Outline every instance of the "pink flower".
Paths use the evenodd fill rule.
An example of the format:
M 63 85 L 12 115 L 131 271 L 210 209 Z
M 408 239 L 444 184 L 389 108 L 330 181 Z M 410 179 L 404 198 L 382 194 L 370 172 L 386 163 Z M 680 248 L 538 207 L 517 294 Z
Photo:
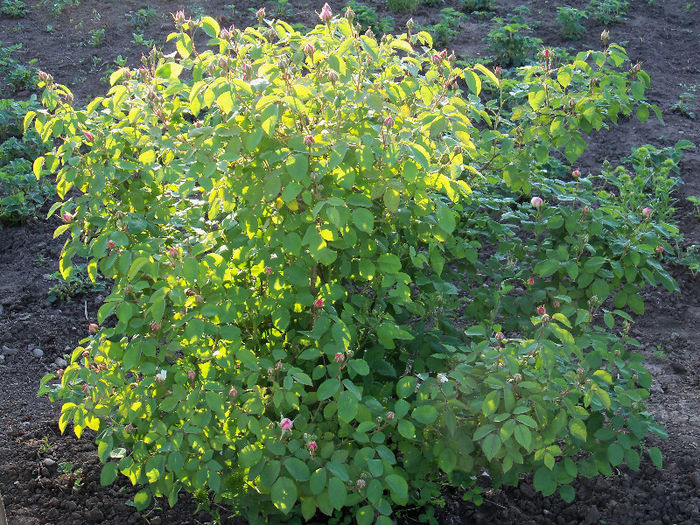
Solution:
M 90 323 L 88 326 L 88 330 L 90 334 L 95 334 L 97 333 L 99 329 L 99 325 L 98 325 L 95 323 Z
M 502 76 L 503 70 L 501 66 L 496 66 L 496 67 L 494 70 L 494 74 L 498 77 Z
M 652 212 L 652 211 L 649 206 L 642 209 L 642 214 L 645 218 L 649 218 Z
M 386 420 L 389 421 L 393 420 L 395 417 L 395 415 L 393 411 L 388 411 L 386 415 Z
M 559 308 L 560 306 L 560 302 L 558 301 L 554 301 L 553 304 L 554 308 Z
M 322 298 L 319 298 L 314 302 L 314 306 L 318 308 L 324 307 L 323 306 L 324 302 Z
M 258 9 L 256 13 L 256 17 L 261 23 L 266 14 L 265 9 L 263 6 L 262 8 Z
M 81 389 L 83 393 L 87 392 L 88 388 L 88 385 L 87 384 L 83 384 Z
M 577 168 L 573 170 L 572 175 L 573 178 L 579 178 L 580 176 L 580 172 L 578 168 Z
M 179 252 L 178 248 L 174 247 L 171 247 L 169 251 L 170 256 L 174 258 L 178 257 L 179 253 Z
M 273 273 L 273 269 L 271 267 L 267 266 L 264 270 L 265 274 L 269 276 L 270 275 Z
M 110 249 L 114 249 L 116 247 L 116 243 L 114 241 L 110 240 L 109 240 L 107 244 L 107 247 Z
M 442 61 L 441 55 L 437 53 L 436 53 L 432 55 L 431 59 L 433 63 L 433 64 L 437 65 L 441 63 Z
M 337 363 L 341 363 L 345 358 L 345 354 L 339 352 L 335 354 L 335 360 Z
M 307 55 L 312 56 L 315 50 L 313 44 L 309 43 L 304 46 L 304 51 Z
M 189 380 L 193 380 L 195 378 L 196 374 L 194 370 L 190 370 L 187 372 L 187 376 Z
M 160 328 L 159 324 L 155 322 L 154 321 L 151 325 L 151 331 L 154 333 L 156 333 Z
M 384 126 L 387 128 L 389 128 L 393 127 L 395 122 L 393 118 L 391 116 L 387 116 L 384 122 Z
M 544 49 L 543 54 L 544 58 L 547 59 L 549 58 L 551 53 L 549 49 Z
M 358 479 L 356 483 L 357 488 L 361 490 L 362 489 L 364 489 L 366 485 L 366 483 L 364 479 Z
M 528 285 L 532 286 L 533 284 L 534 286 L 535 281 L 533 277 L 529 277 L 527 281 Z
M 332 18 L 332 12 L 330 6 L 326 3 L 325 3 L 319 15 L 319 18 L 325 23 L 329 23 Z
M 664 248 L 660 245 L 656 247 L 656 253 L 658 254 L 662 254 L 664 252 Z
M 543 205 L 543 201 L 540 197 L 536 196 L 535 196 L 531 199 L 531 203 L 532 207 L 539 210 Z
M 62 218 L 65 223 L 70 223 L 73 221 L 74 217 L 74 215 L 70 213 L 67 212 L 62 215 Z
M 313 145 L 315 141 L 313 136 L 311 135 L 307 135 L 304 139 L 304 144 L 308 147 L 309 147 Z
M 279 424 L 283 432 L 284 433 L 292 430 L 293 422 L 291 419 L 287 418 L 282 418 Z
M 237 396 L 238 392 L 236 388 L 234 387 L 232 387 L 229 392 L 229 396 L 232 398 L 234 398 Z
M 539 306 L 537 309 L 537 311 L 538 315 L 542 315 L 546 314 L 546 310 L 544 306 Z
M 317 443 L 314 441 L 312 441 L 307 444 L 307 448 L 310 453 L 311 454 L 315 453 L 317 449 Z
M 91 132 L 87 131 L 83 133 L 85 137 L 88 141 L 92 141 L 94 140 L 94 136 Z

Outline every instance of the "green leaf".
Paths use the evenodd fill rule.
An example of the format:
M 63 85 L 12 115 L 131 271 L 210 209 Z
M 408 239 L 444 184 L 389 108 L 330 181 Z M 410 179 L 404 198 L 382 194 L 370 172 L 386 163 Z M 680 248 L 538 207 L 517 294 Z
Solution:
M 370 525 L 374 522 L 375 513 L 374 509 L 370 505 L 366 505 L 361 507 L 356 511 L 355 518 L 357 522 L 357 525 Z
M 647 450 L 649 456 L 653 463 L 658 469 L 662 469 L 663 464 L 662 453 L 658 447 L 652 447 Z
M 498 408 L 500 401 L 500 390 L 493 390 L 487 394 L 482 403 L 482 413 L 487 417 L 492 414 L 495 413 Z
M 371 211 L 364 208 L 356 208 L 352 213 L 352 219 L 355 226 L 361 231 L 367 233 L 371 233 L 373 229 L 374 225 L 374 217 Z
M 322 493 L 326 487 L 327 481 L 327 471 L 323 468 L 319 468 L 311 474 L 310 481 L 310 490 L 313 495 L 318 495 Z
M 384 254 L 379 257 L 377 261 L 380 271 L 388 275 L 393 275 L 397 273 L 401 270 L 401 264 L 400 260 L 396 255 L 392 254 Z
M 644 305 L 644 301 L 639 295 L 635 294 L 631 294 L 627 296 L 627 301 L 630 308 L 634 313 L 639 315 L 643 315 L 645 310 Z
M 331 505 L 336 509 L 340 510 L 345 505 L 347 498 L 347 489 L 344 482 L 335 476 L 330 479 L 328 486 L 328 494 Z
M 548 259 L 535 265 L 534 270 L 536 273 L 542 277 L 548 277 L 554 274 L 560 268 L 561 264 L 560 262 L 554 259 Z
M 112 484 L 116 480 L 118 472 L 118 463 L 112 461 L 105 464 L 102 469 L 100 477 L 100 482 L 102 486 L 106 486 Z
M 456 222 L 454 213 L 449 207 L 445 206 L 439 206 L 436 213 L 437 217 L 438 226 L 444 231 L 449 234 L 453 232 L 456 226 Z
M 391 491 L 392 500 L 396 503 L 401 505 L 406 503 L 408 498 L 408 484 L 404 478 L 397 474 L 389 474 L 385 479 L 387 485 Z
M 517 442 L 524 448 L 529 452 L 531 450 L 532 440 L 532 436 L 530 431 L 525 425 L 517 424 L 514 429 L 514 436 Z
M 438 460 L 438 464 L 441 469 L 448 474 L 454 470 L 456 466 L 457 462 L 457 455 L 452 449 L 448 448 L 443 448 L 440 453 Z
M 143 489 L 137 493 L 134 497 L 134 503 L 135 507 L 139 512 L 145 509 L 149 506 L 152 497 L 150 491 L 147 489 Z
M 585 423 L 580 419 L 576 418 L 572 418 L 569 423 L 569 429 L 571 436 L 577 439 L 582 441 L 586 441 L 587 437 L 587 429 Z
M 416 378 L 412 376 L 404 376 L 397 382 L 396 391 L 399 398 L 405 398 L 409 396 L 414 393 L 416 388 L 417 382 Z
M 428 425 L 434 422 L 438 418 L 438 413 L 435 407 L 430 405 L 423 405 L 418 407 L 413 410 L 412 415 L 413 419 L 425 425 Z
M 497 433 L 492 433 L 485 438 L 481 444 L 482 449 L 488 460 L 491 461 L 501 449 L 502 445 L 501 439 Z
M 213 18 L 209 16 L 203 16 L 200 22 L 202 28 L 207 35 L 212 38 L 216 38 L 220 31 L 220 27 L 217 21 Z
M 409 420 L 403 419 L 399 421 L 397 427 L 400 435 L 408 439 L 415 439 L 415 427 Z
M 308 467 L 305 462 L 295 457 L 285 457 L 283 461 L 284 466 L 294 480 L 302 482 L 310 480 L 310 471 Z
M 322 383 L 319 387 L 317 391 L 318 400 L 322 401 L 329 398 L 334 396 L 338 391 L 341 385 L 340 381 L 336 378 L 329 378 Z
M 559 492 L 561 499 L 567 503 L 572 503 L 575 498 L 575 489 L 570 485 L 564 485 L 559 488 Z
M 369 366 L 365 360 L 361 359 L 352 359 L 348 362 L 348 366 L 356 373 L 361 376 L 366 376 L 370 374 L 370 370 Z
M 163 64 L 156 70 L 155 75 L 156 77 L 166 79 L 176 79 L 182 72 L 183 68 L 180 64 L 172 62 L 167 62 Z
M 348 423 L 354 419 L 358 411 L 358 398 L 352 393 L 350 391 L 344 390 L 340 395 L 338 402 L 338 416 L 341 421 Z
M 556 492 L 557 484 L 554 472 L 546 467 L 540 467 L 535 472 L 533 483 L 535 490 L 542 492 L 543 496 L 548 496 Z
M 624 458 L 624 450 L 621 445 L 617 443 L 613 443 L 608 446 L 607 453 L 608 459 L 612 466 L 618 466 L 623 462 Z
M 286 477 L 280 477 L 274 484 L 271 489 L 270 496 L 272 502 L 276 508 L 286 515 L 292 510 L 297 500 L 298 494 L 296 484 L 290 479 Z

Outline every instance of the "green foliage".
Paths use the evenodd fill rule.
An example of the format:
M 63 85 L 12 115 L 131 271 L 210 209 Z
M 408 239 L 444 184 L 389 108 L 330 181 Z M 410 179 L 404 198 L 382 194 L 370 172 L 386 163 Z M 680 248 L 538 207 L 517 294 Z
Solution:
M 25 3 L 21 0 L 2 0 L 0 3 L 0 15 L 12 18 L 22 18 L 26 16 L 27 12 L 27 8 Z
M 93 282 L 90 278 L 87 269 L 85 265 L 76 265 L 74 270 L 66 279 L 58 272 L 45 276 L 49 279 L 59 281 L 49 289 L 48 296 L 48 300 L 52 303 L 67 302 L 76 297 L 86 294 L 104 291 L 106 287 L 103 280 L 96 280 Z
M 561 6 L 557 8 L 557 22 L 562 26 L 561 31 L 563 37 L 570 40 L 578 40 L 585 34 L 586 28 L 580 23 L 587 19 L 588 16 L 586 11 L 566 6 Z
M 151 7 L 147 8 L 141 8 L 135 11 L 131 11 L 125 14 L 126 17 L 137 30 L 142 31 L 146 27 L 151 25 L 156 15 L 155 9 Z
M 522 34 L 524 32 L 529 32 L 530 28 L 519 15 L 511 15 L 505 21 L 501 18 L 494 18 L 495 26 L 489 33 L 485 40 L 488 50 L 495 54 L 495 63 L 503 67 L 518 66 L 524 65 L 537 51 L 542 42 L 540 39 Z
M 184 489 L 214 511 L 224 503 L 253 523 L 312 518 L 389 523 L 396 507 L 424 505 L 438 498 L 443 484 L 465 489 L 465 497 L 480 500 L 475 474 L 486 470 L 496 486 L 518 483 L 521 473 L 533 473 L 536 490 L 571 500 L 576 476 L 610 475 L 622 462 L 637 470 L 648 432 L 664 435 L 645 409 L 651 380 L 629 335 L 630 312 L 643 312 L 642 286 L 678 288 L 661 263 L 679 229 L 663 220 L 662 209 L 647 217 L 611 192 L 600 191 L 597 177 L 570 178 L 561 156 L 573 164 L 585 149 L 584 134 L 614 123 L 620 116 L 659 110 L 643 101 L 649 77 L 630 63 L 622 47 L 578 54 L 572 62 L 557 64 L 551 59 L 513 73 L 518 77 L 504 84 L 481 63 L 463 70 L 432 48 L 428 32 L 377 39 L 359 34 L 348 20 L 337 18 L 302 35 L 281 21 L 223 35 L 215 19 L 204 17 L 168 37 L 176 44 L 177 58 L 153 51 L 140 71 L 121 69 L 112 74 L 110 92 L 75 110 L 67 87 L 46 81 L 42 109 L 28 114 L 24 122 L 57 147 L 33 164 L 38 177 L 56 173 L 63 223 L 55 235 L 69 234 L 58 266 L 64 279 L 77 274 L 73 259 L 86 260 L 89 279 L 111 278 L 115 285 L 97 314 L 102 328 L 81 342 L 57 385 L 46 375 L 39 390 L 64 403 L 58 427 L 97 431 L 102 484 L 111 484 L 120 473 L 142 487 L 133 502 L 142 511 L 158 496 L 174 504 Z M 194 32 L 208 34 L 215 50 L 193 52 Z M 634 157 L 641 166 L 665 164 L 650 148 Z M 490 84 L 497 96 L 481 101 L 482 83 Z M 646 451 L 655 465 L 662 464 L 658 448 Z
M 679 100 L 671 106 L 670 110 L 673 112 L 690 119 L 695 119 L 696 115 L 694 110 L 697 102 L 696 92 L 697 86 L 694 84 L 691 85 L 681 84 L 681 87 L 686 90 L 679 95 Z
M 629 2 L 625 0 L 591 0 L 586 9 L 588 15 L 605 25 L 620 22 L 626 19 L 626 12 L 629 6 Z
M 440 21 L 435 24 L 424 26 L 422 29 L 430 33 L 432 37 L 434 47 L 438 49 L 444 48 L 448 46 L 450 41 L 457 35 L 459 26 L 465 15 L 462 13 L 452 8 L 445 8 L 440 10 Z
M 105 32 L 105 28 L 101 28 L 97 29 L 93 29 L 87 32 L 89 36 L 88 42 L 89 47 L 97 47 L 101 46 L 104 40 Z
M 488 11 L 493 9 L 494 0 L 463 0 L 462 5 L 462 9 L 467 12 L 484 11 Z
M 0 74 L 2 74 L 4 82 L 15 92 L 23 90 L 32 90 L 36 87 L 37 81 L 36 77 L 37 71 L 33 66 L 34 61 L 31 61 L 28 67 L 15 60 L 10 53 L 22 48 L 21 43 L 6 47 L 0 41 Z
M 32 169 L 34 159 L 46 151 L 34 129 L 23 134 L 22 122 L 27 111 L 40 108 L 35 96 L 26 102 L 0 98 L 0 222 L 16 224 L 36 215 L 39 209 L 55 192 L 55 187 L 46 180 L 37 180 Z
M 406 12 L 411 12 L 415 11 L 419 4 L 419 0 L 387 0 L 387 4 L 390 10 L 397 13 Z
M 394 19 L 390 16 L 383 17 L 380 19 L 375 9 L 371 6 L 352 0 L 348 3 L 348 7 L 352 9 L 355 14 L 354 19 L 354 23 L 359 24 L 362 33 L 370 29 L 375 35 L 380 35 L 392 32 L 394 28 Z
M 71 6 L 76 6 L 80 5 L 80 0 L 41 0 L 39 5 L 47 7 L 52 15 L 56 17 L 60 16 L 65 8 Z

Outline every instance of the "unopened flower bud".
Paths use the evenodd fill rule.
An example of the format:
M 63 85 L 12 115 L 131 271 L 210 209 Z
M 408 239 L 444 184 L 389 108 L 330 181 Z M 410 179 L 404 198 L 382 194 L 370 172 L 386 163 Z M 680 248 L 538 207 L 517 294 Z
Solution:
M 89 351 L 86 350 L 82 352 L 82 357 L 86 359 L 90 357 L 90 355 Z
M 189 380 L 191 380 L 195 379 L 196 374 L 194 370 L 190 370 L 187 372 L 187 376 Z
M 644 207 L 642 211 L 642 216 L 643 214 L 644 218 L 648 218 L 650 217 L 652 212 L 651 208 L 647 207 Z
M 269 276 L 273 273 L 273 269 L 271 267 L 267 266 L 264 270 L 265 274 Z
M 360 490 L 364 489 L 366 485 L 366 481 L 363 479 L 359 479 L 356 481 L 356 485 L 359 490 Z
M 532 286 L 533 284 L 534 286 L 535 281 L 533 277 L 529 277 L 527 281 L 528 285 Z
M 395 417 L 395 415 L 393 411 L 388 411 L 386 415 L 386 420 L 389 421 L 393 420 Z
M 660 245 L 656 247 L 656 253 L 660 255 L 663 254 L 664 250 L 664 248 Z
M 314 306 L 318 308 L 324 307 L 323 306 L 324 302 L 322 298 L 319 298 L 314 302 Z
M 540 197 L 536 196 L 531 199 L 531 203 L 532 207 L 539 210 L 543 205 L 543 201 Z
M 517 373 L 513 375 L 513 381 L 516 382 L 516 383 L 521 381 L 522 379 L 522 375 L 519 373 Z
M 503 72 L 503 70 L 501 66 L 496 66 L 494 70 L 494 74 L 498 77 L 502 76 Z
M 181 26 L 185 22 L 185 18 L 184 11 L 182 10 L 178 10 L 173 16 L 174 21 L 177 27 Z
M 62 218 L 65 223 L 71 223 L 74 219 L 74 215 L 70 213 L 67 212 L 62 215 Z
M 304 139 L 304 144 L 308 147 L 312 146 L 313 145 L 315 141 L 313 136 L 311 135 L 306 135 Z
M 584 214 L 588 214 L 590 211 L 589 205 L 588 207 L 587 205 L 582 208 L 582 213 Z
M 110 249 L 114 249 L 117 246 L 115 242 L 111 240 L 110 239 L 107 243 L 107 247 Z
M 337 363 L 341 363 L 345 358 L 345 354 L 339 352 L 335 354 L 335 360 Z
M 560 302 L 558 301 L 554 301 L 553 304 L 554 308 L 559 308 L 560 306 Z
M 431 59 L 433 64 L 437 65 L 441 63 L 442 61 L 440 54 L 436 53 L 432 55 Z
M 281 361 L 278 361 L 275 366 L 276 370 L 282 370 L 283 366 L 283 365 Z
M 322 8 L 320 14 L 319 12 L 319 17 L 324 23 L 328 23 L 331 21 L 332 17 L 332 12 L 330 7 L 326 2 Z
M 549 59 L 552 53 L 551 52 L 549 49 L 544 49 L 542 53 L 545 59 Z
M 99 329 L 99 325 L 95 323 L 90 323 L 88 326 L 88 330 L 90 334 L 94 334 L 93 335 L 97 333 Z
M 600 37 L 603 42 L 606 43 L 609 41 L 610 35 L 608 29 L 604 29 L 601 33 Z
M 391 116 L 387 116 L 385 120 L 384 121 L 384 125 L 386 128 L 390 128 L 394 126 L 395 121 L 394 120 Z
M 313 45 L 314 44 L 308 43 L 304 46 L 304 51 L 307 55 L 312 56 L 314 53 L 315 49 Z
M 293 421 L 291 419 L 287 418 L 282 418 L 280 422 L 280 426 L 283 431 L 283 433 L 291 430 L 293 425 Z
M 92 141 L 94 140 L 94 136 L 91 132 L 87 131 L 85 133 L 84 131 L 84 136 L 88 141 Z
M 580 172 L 578 168 L 577 168 L 572 171 L 572 176 L 574 179 L 578 179 L 580 176 Z
M 406 23 L 406 27 L 410 33 L 415 24 L 413 20 L 413 18 L 409 18 Z
M 495 338 L 499 343 L 503 341 L 505 337 L 503 333 L 503 332 L 498 331 L 495 335 Z
M 64 370 L 62 369 L 58 369 L 56 373 L 57 377 L 61 378 L 64 373 Z
M 331 69 L 328 73 L 327 76 L 328 80 L 332 83 L 336 83 L 339 79 L 339 76 L 337 72 Z
M 263 7 L 257 10 L 255 15 L 259 22 L 260 23 L 262 23 L 266 15 L 265 8 Z
M 546 314 L 542 315 L 541 320 L 545 324 L 549 322 L 551 318 L 550 317 L 549 315 L 545 313 Z
M 537 308 L 537 314 L 541 316 L 545 314 L 546 314 L 546 308 L 542 305 Z
M 307 444 L 307 448 L 310 454 L 314 454 L 316 452 L 317 448 L 317 444 L 315 441 L 311 441 Z
M 155 322 L 154 321 L 151 325 L 151 331 L 154 333 L 158 332 L 158 331 L 160 328 L 159 324 Z
M 352 22 L 355 16 L 355 13 L 350 6 L 348 6 L 345 13 L 345 18 L 350 22 Z
M 232 387 L 229 392 L 229 396 L 232 398 L 234 398 L 237 396 L 238 392 L 236 388 Z
M 174 247 L 171 247 L 169 250 L 169 255 L 174 258 L 178 257 L 179 253 L 179 252 L 178 248 Z

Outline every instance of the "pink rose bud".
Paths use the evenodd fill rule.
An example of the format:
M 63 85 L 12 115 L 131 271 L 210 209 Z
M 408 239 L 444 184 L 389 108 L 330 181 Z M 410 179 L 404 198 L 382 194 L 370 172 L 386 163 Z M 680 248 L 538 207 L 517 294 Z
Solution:
M 573 178 L 579 178 L 580 174 L 580 172 L 578 168 L 577 168 L 573 170 L 572 175 Z
M 542 315 L 546 314 L 546 310 L 544 306 L 539 306 L 537 309 L 537 311 L 538 315 Z
M 531 199 L 531 204 L 533 208 L 537 209 L 541 208 L 543 204 L 543 200 L 540 197 L 536 196 Z
M 159 324 L 155 322 L 154 321 L 151 325 L 151 331 L 154 333 L 158 332 L 158 331 L 160 328 Z
M 560 302 L 558 301 L 554 301 L 553 304 L 554 308 L 559 308 L 560 306 Z
M 315 453 L 317 449 L 317 443 L 314 441 L 312 441 L 307 444 L 307 448 L 310 453 L 311 454 Z
M 533 284 L 534 286 L 535 281 L 533 277 L 529 277 L 527 281 L 528 285 L 532 286 Z
M 109 249 L 113 249 L 117 246 L 115 242 L 111 240 L 109 240 L 107 244 L 107 246 Z
M 341 363 L 345 358 L 345 354 L 339 352 L 335 354 L 335 360 L 337 363 Z
M 258 9 L 256 13 L 256 17 L 260 23 L 261 22 L 262 22 L 266 15 L 265 8 L 263 7 L 259 9 Z
M 269 276 L 270 275 L 273 273 L 273 269 L 271 267 L 267 266 L 264 270 L 265 274 Z
M 322 307 L 324 303 L 323 299 L 319 298 L 314 302 L 314 306 L 318 308 L 320 308 Z
M 502 76 L 503 70 L 501 66 L 496 66 L 496 67 L 494 70 L 494 74 L 498 77 Z
M 584 214 L 588 214 L 590 212 L 590 208 L 588 206 L 584 206 L 582 209 L 582 211 Z
M 393 118 L 391 116 L 387 116 L 384 122 L 384 126 L 387 128 L 389 128 L 393 127 L 395 122 Z
M 229 396 L 232 398 L 234 398 L 236 397 L 238 393 L 236 388 L 232 387 L 229 392 Z
M 332 12 L 330 7 L 326 2 L 322 8 L 321 13 L 320 11 L 319 18 L 325 23 L 329 23 L 332 18 Z
M 62 377 L 63 373 L 64 375 L 64 370 L 62 369 L 58 369 L 56 373 L 57 377 Z
M 220 33 L 220 37 L 225 40 L 229 40 L 231 38 L 231 34 L 229 30 L 225 28 L 223 28 Z
M 169 255 L 174 258 L 178 257 L 179 253 L 179 252 L 178 248 L 174 247 L 171 247 L 169 251 Z
M 335 83 L 339 80 L 339 76 L 338 73 L 333 70 L 330 70 L 327 75 L 328 79 L 331 83 Z
M 393 420 L 395 417 L 395 415 L 393 411 L 388 411 L 386 415 L 386 420 L 389 421 Z
M 312 56 L 315 50 L 313 44 L 309 43 L 304 46 L 304 51 L 307 55 Z
M 178 10 L 173 16 L 175 24 L 177 25 L 181 25 L 185 22 L 185 18 L 184 11 L 182 10 Z
M 39 80 L 45 82 L 49 79 L 49 75 L 45 72 L 43 71 L 39 71 L 38 74 Z
M 495 339 L 499 342 L 501 342 L 503 341 L 505 337 L 503 333 L 501 332 L 497 332 L 495 335 Z
M 362 489 L 364 489 L 366 485 L 366 483 L 364 479 L 358 479 L 356 483 L 357 488 L 361 490 Z
M 281 361 L 278 361 L 275 366 L 276 370 L 282 370 L 283 366 L 283 365 Z
M 82 357 L 86 359 L 90 357 L 90 355 L 89 351 L 85 350 L 82 354 Z
M 549 49 L 544 49 L 543 54 L 544 58 L 547 59 L 549 58 L 551 53 Z
M 91 132 L 87 131 L 83 133 L 85 137 L 88 141 L 92 141 L 94 140 L 94 136 Z
M 195 378 L 196 374 L 194 370 L 190 370 L 187 372 L 187 376 L 189 380 L 193 380 Z
M 279 424 L 284 433 L 291 430 L 293 425 L 293 421 L 291 419 L 287 418 L 282 418 Z
M 313 136 L 311 135 L 307 135 L 304 139 L 304 144 L 308 147 L 309 147 L 313 145 L 315 141 Z
M 440 54 L 436 53 L 432 55 L 431 59 L 433 63 L 433 64 L 437 65 L 441 63 L 442 61 Z
M 642 211 L 642 214 L 645 218 L 649 218 L 652 212 L 652 211 L 649 207 L 645 207 Z
M 74 217 L 74 215 L 70 213 L 67 212 L 62 215 L 62 218 L 65 223 L 70 223 L 73 221 Z
M 241 70 L 247 73 L 248 72 L 252 70 L 252 66 L 247 62 L 242 62 L 240 68 L 241 66 Z
M 83 384 L 81 389 L 84 394 L 88 389 L 88 385 L 87 384 Z
M 445 48 L 440 54 L 441 59 L 444 60 L 447 56 L 447 51 Z
M 605 42 L 606 42 L 609 40 L 610 34 L 608 30 L 606 29 L 602 31 L 601 36 L 601 40 Z
M 660 245 L 656 247 L 656 253 L 658 254 L 662 254 L 664 252 L 664 248 Z
M 88 326 L 88 330 L 90 334 L 95 334 L 97 333 L 99 329 L 99 325 L 95 323 L 90 323 Z

